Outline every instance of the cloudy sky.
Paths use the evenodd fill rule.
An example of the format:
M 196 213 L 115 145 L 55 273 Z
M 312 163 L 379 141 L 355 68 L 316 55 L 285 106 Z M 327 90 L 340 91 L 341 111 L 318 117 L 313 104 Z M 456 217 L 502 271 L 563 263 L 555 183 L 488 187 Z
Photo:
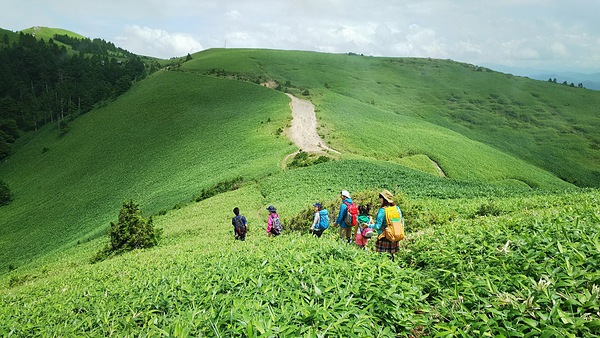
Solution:
M 228 47 L 287 49 L 340 53 L 352 52 L 366 55 L 427 57 L 447 59 L 486 66 L 495 65 L 556 71 L 600 72 L 600 26 L 597 16 L 600 11 L 600 3 L 595 0 L 325 0 L 96 0 L 20 0 L 2 4 L 0 11 L 0 27 L 14 31 L 37 26 L 67 29 L 91 38 L 101 38 L 137 54 L 167 58 L 181 56 L 214 47 Z

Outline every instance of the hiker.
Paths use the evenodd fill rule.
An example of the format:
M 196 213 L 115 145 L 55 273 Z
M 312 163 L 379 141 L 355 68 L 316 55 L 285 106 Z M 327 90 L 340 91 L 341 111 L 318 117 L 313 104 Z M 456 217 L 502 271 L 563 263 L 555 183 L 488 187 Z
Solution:
M 370 224 L 374 223 L 373 220 L 372 216 L 370 216 L 370 212 L 371 206 L 368 204 L 364 204 L 366 205 L 362 205 L 358 206 L 359 215 L 358 216 L 358 221 L 359 225 L 364 224 Z
M 362 227 L 360 224 L 357 228 L 357 231 L 355 237 L 355 242 L 356 244 L 360 249 L 367 250 L 368 241 L 372 236 L 374 232 L 373 228 L 369 227 L 365 224 L 363 222 Z
M 240 211 L 238 207 L 233 208 L 233 212 L 236 216 L 232 218 L 232 223 L 234 230 L 234 235 L 236 240 L 239 240 L 244 241 L 246 236 L 247 230 L 247 221 L 245 217 L 246 216 L 240 215 Z
M 387 226 L 386 221 L 386 215 L 385 208 L 395 206 L 401 216 L 402 215 L 399 207 L 394 203 L 393 198 L 393 194 L 387 190 L 383 190 L 379 195 L 379 201 L 381 206 L 377 214 L 375 223 L 370 226 L 379 233 L 375 246 L 375 251 L 381 253 L 388 252 L 391 260 L 394 261 L 394 255 L 398 250 L 398 242 L 393 242 L 389 240 L 384 236 L 382 236 L 382 233 Z
M 359 211 L 358 221 L 359 225 L 358 225 L 355 237 L 355 242 L 358 247 L 362 249 L 367 250 L 368 240 L 371 238 L 374 231 L 371 227 L 373 220 L 371 216 L 369 215 L 370 211 L 370 205 L 362 205 L 358 207 Z
M 267 233 L 266 236 L 269 237 L 276 236 L 280 235 L 282 231 L 282 227 L 281 222 L 274 206 L 272 205 L 271 205 L 265 209 L 269 211 L 266 233 Z
M 310 233 L 319 238 L 320 238 L 323 233 L 329 226 L 329 221 L 328 210 L 323 208 L 322 203 L 316 203 L 313 205 L 314 209 L 314 216 L 313 223 L 308 233 Z
M 340 238 L 343 242 L 347 242 L 348 244 L 352 244 L 352 238 L 354 234 L 355 228 L 353 228 L 351 224 L 347 224 L 346 219 L 348 212 L 349 207 L 353 202 L 350 196 L 350 193 L 346 190 L 342 190 L 340 194 L 342 201 L 337 219 L 336 218 L 335 224 L 340 227 L 339 234 L 340 234 Z

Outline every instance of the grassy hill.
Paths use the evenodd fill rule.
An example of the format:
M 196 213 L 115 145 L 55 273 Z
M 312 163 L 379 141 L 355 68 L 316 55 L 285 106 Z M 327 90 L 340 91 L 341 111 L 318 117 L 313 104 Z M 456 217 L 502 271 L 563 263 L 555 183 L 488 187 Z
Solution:
M 600 100 L 596 92 L 553 86 L 449 61 L 421 59 L 392 59 L 302 52 L 255 50 L 208 50 L 170 71 L 160 71 L 141 81 L 115 101 L 69 122 L 70 131 L 63 135 L 53 125 L 18 139 L 14 155 L 0 165 L 0 176 L 14 192 L 14 202 L 0 208 L 0 334 L 5 335 L 97 335 L 246 336 L 356 335 L 361 336 L 508 335 L 528 330 L 534 334 L 590 336 L 598 333 L 598 269 L 598 189 L 577 189 L 572 183 L 597 187 L 598 151 L 594 145 L 599 136 L 592 107 Z M 289 227 L 293 217 L 307 211 L 316 200 L 335 205 L 342 188 L 374 197 L 382 187 L 395 191 L 405 213 L 409 237 L 395 262 L 337 242 L 334 228 L 320 242 L 299 232 L 271 240 L 263 238 L 267 205 L 275 204 Z M 310 99 L 316 105 L 320 135 L 341 154 L 334 161 L 292 170 L 281 170 L 282 160 L 297 149 L 281 132 L 291 121 L 288 96 L 259 84 L 273 79 L 293 94 Z M 88 261 L 105 243 L 108 223 L 115 220 L 121 203 L 131 198 L 140 204 L 145 216 L 154 215 L 156 225 L 165 231 L 159 248 L 137 251 L 94 265 Z M 230 221 L 235 205 L 249 218 L 250 233 L 246 243 L 233 242 Z M 242 176 L 241 188 L 194 203 L 202 191 Z M 431 165 L 439 165 L 447 177 L 435 176 Z
M 600 102 L 600 95 L 594 91 L 563 87 L 544 82 L 493 72 L 481 67 L 444 60 L 405 58 L 381 58 L 301 52 L 215 49 L 199 54 L 181 68 L 189 71 L 206 72 L 215 69 L 253 79 L 274 79 L 287 89 L 297 93 L 309 89 L 311 101 L 319 108 L 319 116 L 326 125 L 335 125 L 335 134 L 326 135 L 326 140 L 349 151 L 370 154 L 382 141 L 369 136 L 374 132 L 354 133 L 357 128 L 380 127 L 380 123 L 396 123 L 398 127 L 385 133 L 393 136 L 392 148 L 401 142 L 401 146 L 389 153 L 386 159 L 397 158 L 416 153 L 423 153 L 439 162 L 442 168 L 454 177 L 473 177 L 490 179 L 514 178 L 502 168 L 488 168 L 489 160 L 478 156 L 472 149 L 461 149 L 469 142 L 486 145 L 550 172 L 564 180 L 582 186 L 600 186 L 600 129 L 595 108 Z M 446 137 L 428 133 L 432 128 L 448 135 L 448 128 L 466 138 L 454 147 L 453 160 L 434 147 L 446 142 Z M 423 126 L 416 134 L 412 117 Z M 410 126 L 410 136 L 403 135 L 404 123 Z M 341 134 L 342 143 L 327 139 Z M 480 168 L 487 173 L 470 173 Z M 341 120 L 348 120 L 348 124 L 335 124 Z M 424 122 L 436 125 L 445 129 L 434 128 Z M 504 161 L 506 167 L 515 165 Z
M 47 41 L 54 38 L 55 35 L 66 35 L 70 37 L 81 39 L 86 39 L 86 37 L 74 32 L 65 29 L 45 27 L 36 26 L 29 28 L 20 31 L 26 34 L 30 34 L 39 39 L 43 39 Z
M 12 31 L 0 28 L 0 36 L 3 38 L 4 38 L 4 36 L 8 37 L 8 42 L 11 43 L 14 41 L 17 41 L 19 37 L 18 33 L 16 33 Z M 1 42 L 3 43 L 6 42 L 2 38 Z
M 160 72 L 104 108 L 85 115 L 73 121 L 71 131 L 63 137 L 50 125 L 39 133 L 26 136 L 18 141 L 16 154 L 2 164 L 1 175 L 15 195 L 13 203 L 1 209 L 4 247 L 0 261 L 4 269 L 8 265 L 62 246 L 102 234 L 123 200 L 136 199 L 150 214 L 170 209 L 176 204 L 189 201 L 203 189 L 238 176 L 251 180 L 279 170 L 281 158 L 294 150 L 284 138 L 275 136 L 276 129 L 285 125 L 289 118 L 286 97 L 274 91 L 255 85 L 181 73 Z

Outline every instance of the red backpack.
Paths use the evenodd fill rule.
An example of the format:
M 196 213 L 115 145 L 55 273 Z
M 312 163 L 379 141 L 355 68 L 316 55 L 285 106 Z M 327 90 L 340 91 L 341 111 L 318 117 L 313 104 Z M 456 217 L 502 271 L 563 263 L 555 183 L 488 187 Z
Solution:
M 347 202 L 343 202 L 347 207 L 347 212 L 344 221 L 347 225 L 352 226 L 356 226 L 358 223 L 357 219 L 358 215 L 358 209 L 357 205 L 353 202 L 351 204 Z

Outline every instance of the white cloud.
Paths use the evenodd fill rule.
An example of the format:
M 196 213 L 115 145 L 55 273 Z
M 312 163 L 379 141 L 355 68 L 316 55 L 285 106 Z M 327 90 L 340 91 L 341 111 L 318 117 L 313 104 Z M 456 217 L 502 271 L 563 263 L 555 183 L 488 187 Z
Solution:
M 206 48 L 222 47 L 226 39 L 228 47 L 237 47 L 310 50 L 338 53 L 353 52 L 369 55 L 435 57 L 477 64 L 491 63 L 521 66 L 599 71 L 600 45 L 600 27 L 597 23 L 596 4 L 588 0 L 502 0 L 494 1 L 468 0 L 396 0 L 378 1 L 356 0 L 310 0 L 292 1 L 270 0 L 173 0 L 167 3 L 161 0 L 150 0 L 143 2 L 128 0 L 91 1 L 87 0 L 21 0 L 6 3 L 0 12 L 0 28 L 21 29 L 37 25 L 46 25 L 70 30 L 92 38 L 100 38 L 110 41 L 135 53 L 166 58 L 180 56 Z
M 241 16 L 241 13 L 239 11 L 235 10 L 229 10 L 231 11 L 227 11 L 225 14 L 226 17 L 234 20 L 238 20 Z
M 120 46 L 129 51 L 139 54 L 164 58 L 168 58 L 182 56 L 199 51 L 203 49 L 202 44 L 189 34 L 185 33 L 170 33 L 164 30 L 146 27 L 142 27 L 137 25 L 129 25 L 124 28 L 121 36 L 117 37 Z
M 552 44 L 550 48 L 553 53 L 560 57 L 565 57 L 569 55 L 567 48 L 564 44 L 559 42 L 556 42 Z

